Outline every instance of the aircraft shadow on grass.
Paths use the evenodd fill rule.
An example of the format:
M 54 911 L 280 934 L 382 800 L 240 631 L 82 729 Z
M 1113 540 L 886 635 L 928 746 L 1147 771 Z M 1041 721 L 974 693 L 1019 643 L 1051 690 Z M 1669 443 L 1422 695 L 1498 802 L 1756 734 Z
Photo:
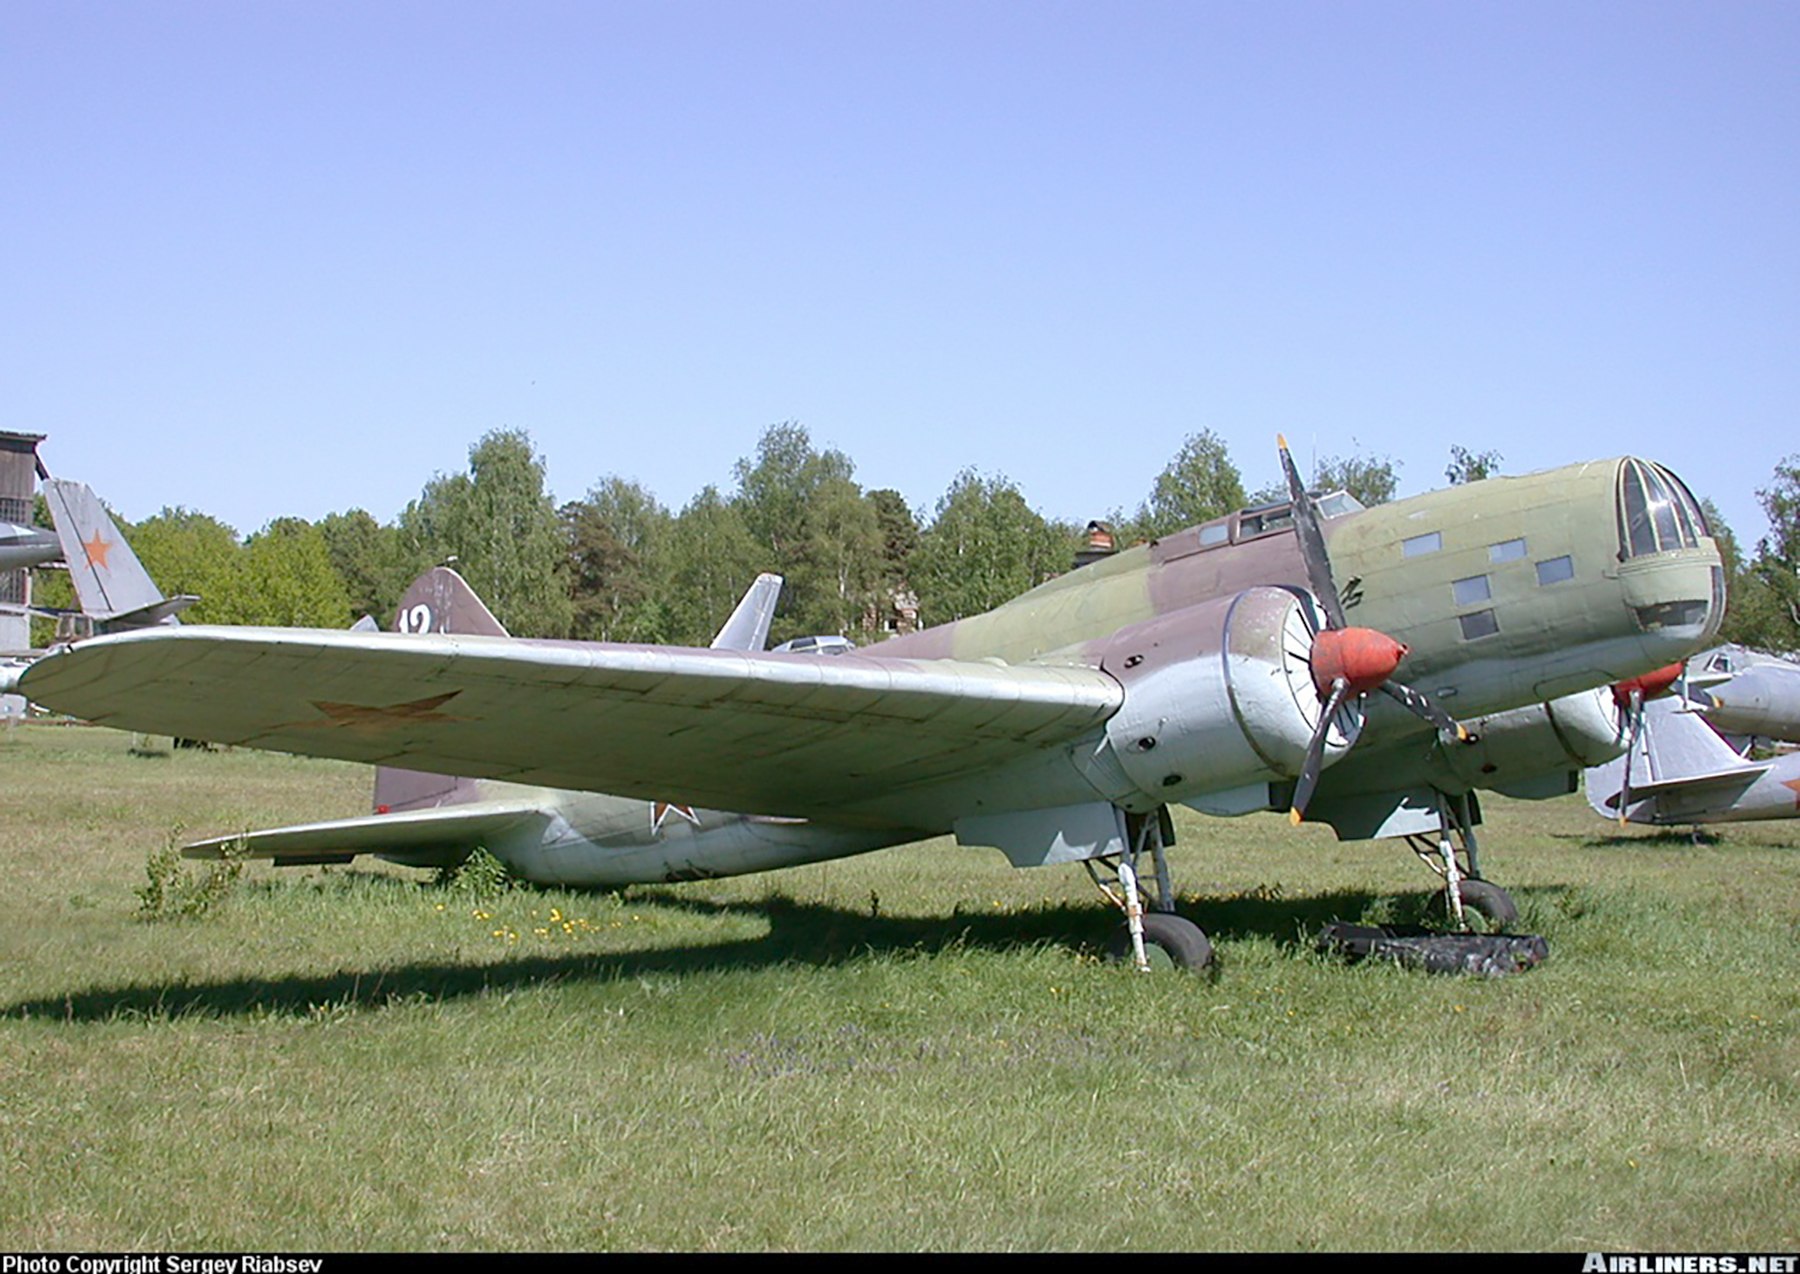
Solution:
M 188 981 L 92 988 L 0 1004 L 0 1019 L 31 1019 L 87 1023 L 135 1019 L 219 1018 L 255 1014 L 301 1017 L 339 1008 L 368 1009 L 581 981 L 606 982 L 650 975 L 684 975 L 769 968 L 781 965 L 827 967 L 892 953 L 932 954 L 960 947 L 1002 951 L 1042 945 L 1101 952 L 1115 923 L 1108 904 L 1066 904 L 1009 912 L 959 912 L 940 917 L 893 917 L 777 895 L 757 901 L 715 903 L 650 888 L 632 895 L 631 903 L 713 916 L 745 915 L 766 917 L 770 932 L 754 939 L 664 949 L 515 956 L 492 964 L 438 962 L 344 971 L 327 975 Z M 1318 930 L 1334 919 L 1354 919 L 1383 898 L 1422 911 L 1433 894 L 1393 895 L 1342 891 L 1292 897 L 1258 893 L 1197 901 L 1183 909 L 1213 932 L 1236 937 L 1263 936 L 1286 948 L 1310 950 Z
M 1634 850 L 1664 850 L 1670 848 L 1691 848 L 1696 845 L 1719 845 L 1728 843 L 1722 832 L 1705 829 L 1695 826 L 1594 834 L 1554 833 L 1552 839 L 1567 842 L 1583 850 L 1629 851 Z

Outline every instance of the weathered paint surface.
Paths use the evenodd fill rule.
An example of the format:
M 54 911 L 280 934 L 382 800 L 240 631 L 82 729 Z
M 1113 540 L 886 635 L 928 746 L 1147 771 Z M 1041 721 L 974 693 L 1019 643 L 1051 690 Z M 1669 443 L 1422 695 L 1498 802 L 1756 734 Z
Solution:
M 1720 562 L 1715 543 L 1621 562 L 1614 495 L 1620 462 L 1614 459 L 1449 488 L 1323 521 L 1328 550 L 1351 622 L 1383 631 L 1411 648 L 1398 677 L 1442 700 L 1451 712 L 1477 716 L 1592 688 L 1680 659 L 1710 638 L 1721 618 L 1715 605 L 1704 624 L 1648 631 L 1633 621 L 1632 608 L 1677 601 L 1711 601 Z M 1306 571 L 1291 528 L 1233 544 L 1228 538 L 1203 547 L 1209 528 L 1235 528 L 1241 515 L 1232 514 L 1059 577 L 988 613 L 881 643 L 874 654 L 1097 664 L 1104 645 L 1122 628 L 1261 584 L 1305 588 Z M 1463 616 L 1493 611 L 1497 631 L 1473 639 L 1463 636 Z M 1540 584 L 1538 564 L 1568 558 L 1568 577 Z M 1484 579 L 1487 593 L 1477 600 L 1459 601 L 1457 583 Z M 1440 547 L 1409 555 L 1407 544 L 1434 535 Z M 1495 560 L 1497 547 L 1523 542 L 1516 555 Z M 1401 725 L 1397 711 L 1382 707 L 1375 719 Z
M 1224 621 L 1235 598 L 1272 585 L 1299 592 L 1307 577 L 1293 530 L 1265 509 L 1184 531 L 1062 576 L 993 611 L 837 658 L 463 637 L 216 630 L 97 640 L 33 667 L 24 682 L 42 702 L 123 726 L 452 774 L 642 798 L 615 808 L 612 796 L 559 802 L 516 851 L 552 872 L 556 846 L 641 859 L 640 869 L 664 874 L 829 856 L 949 829 L 956 821 L 1099 801 L 1140 809 L 1293 772 L 1293 743 L 1269 743 L 1306 725 L 1305 701 L 1247 709 L 1232 676 L 1245 670 Z M 1350 622 L 1381 630 L 1412 648 L 1397 674 L 1462 718 L 1497 713 L 1593 688 L 1663 665 L 1705 644 L 1720 620 L 1719 557 L 1712 542 L 1624 559 L 1616 503 L 1620 460 L 1462 486 L 1324 520 L 1323 530 Z M 1402 789 L 1444 767 L 1434 732 L 1385 700 L 1372 700 L 1344 772 L 1361 756 L 1390 756 L 1364 782 Z M 621 831 L 648 802 L 673 802 L 688 813 L 653 828 L 717 847 L 682 859 L 661 839 Z M 1128 764 L 1120 749 L 1150 737 L 1187 743 L 1182 765 Z M 711 808 L 811 819 L 752 828 L 705 821 Z M 1172 693 L 1167 673 L 1182 659 L 1191 663 L 1191 694 Z M 1332 755 L 1343 754 L 1359 723 L 1349 721 Z M 1257 676 L 1289 676 L 1275 658 Z

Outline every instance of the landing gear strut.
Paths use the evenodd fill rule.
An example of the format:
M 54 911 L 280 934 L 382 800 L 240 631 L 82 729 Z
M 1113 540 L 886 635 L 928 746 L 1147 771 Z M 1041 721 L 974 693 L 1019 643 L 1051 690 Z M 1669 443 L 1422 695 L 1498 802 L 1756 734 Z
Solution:
M 1166 845 L 1173 842 L 1173 829 L 1166 806 L 1146 815 L 1126 814 L 1127 848 L 1122 855 L 1083 862 L 1100 893 L 1124 912 L 1126 919 L 1108 946 L 1114 961 L 1130 961 L 1137 970 L 1147 972 L 1157 968 L 1204 969 L 1212 960 L 1211 942 L 1198 926 L 1175 914 L 1175 895 L 1165 853 Z M 1155 885 L 1147 906 L 1139 863 L 1147 850 L 1150 857 Z M 1105 880 L 1095 861 L 1111 871 L 1113 880 Z
M 1405 839 L 1421 860 L 1445 881 L 1444 903 L 1450 923 L 1458 930 L 1473 931 L 1470 912 L 1481 917 L 1486 932 L 1506 931 L 1519 917 L 1513 898 L 1503 889 L 1481 878 L 1468 793 L 1452 796 L 1439 792 L 1436 797 L 1440 824 L 1436 837 L 1409 834 Z

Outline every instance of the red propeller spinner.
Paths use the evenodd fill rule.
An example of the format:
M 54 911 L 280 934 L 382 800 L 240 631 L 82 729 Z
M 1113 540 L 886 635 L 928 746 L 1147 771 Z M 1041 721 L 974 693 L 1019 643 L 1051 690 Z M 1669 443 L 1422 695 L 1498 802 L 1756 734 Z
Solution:
M 1311 657 L 1311 673 L 1315 686 L 1322 697 L 1330 695 L 1335 682 L 1343 681 L 1351 695 L 1362 695 L 1378 689 L 1393 675 L 1409 647 L 1378 630 L 1364 627 L 1347 627 L 1321 630 L 1314 638 Z
M 1642 675 L 1616 683 L 1611 689 L 1613 700 L 1619 708 L 1630 708 L 1634 695 L 1641 701 L 1656 697 L 1668 690 L 1680 677 L 1685 665 L 1681 662 L 1676 662 Z

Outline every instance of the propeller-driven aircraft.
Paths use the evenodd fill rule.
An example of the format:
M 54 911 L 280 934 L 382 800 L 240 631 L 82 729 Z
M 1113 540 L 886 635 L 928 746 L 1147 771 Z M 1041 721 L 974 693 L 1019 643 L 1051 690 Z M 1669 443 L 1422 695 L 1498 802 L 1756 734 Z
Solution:
M 993 611 L 835 656 L 526 640 L 484 634 L 343 632 L 190 626 L 99 636 L 54 652 L 16 678 L 36 702 L 104 724 L 241 745 L 799 821 L 843 855 L 941 834 L 1002 850 L 1018 867 L 1083 861 L 1126 913 L 1120 943 L 1136 963 L 1204 964 L 1211 943 L 1175 910 L 1167 858 L 1170 801 L 1220 815 L 1282 809 L 1333 825 L 1343 837 L 1434 834 L 1455 910 L 1479 873 L 1458 863 L 1451 836 L 1473 827 L 1474 789 L 1546 794 L 1620 739 L 1604 688 L 1685 657 L 1711 640 L 1724 606 L 1719 555 L 1697 503 L 1668 469 L 1631 457 L 1467 484 L 1365 510 L 1341 493 L 1315 501 L 1281 447 L 1291 495 L 1115 554 L 1050 581 Z M 708 855 L 690 865 L 696 875 L 757 869 Z
M 1751 760 L 1732 748 L 1697 709 L 1677 696 L 1669 696 L 1646 703 L 1643 727 L 1637 732 L 1631 753 L 1586 771 L 1589 804 L 1605 818 L 1659 826 L 1690 825 L 1800 817 L 1800 753 L 1790 753 L 1762 761 Z

